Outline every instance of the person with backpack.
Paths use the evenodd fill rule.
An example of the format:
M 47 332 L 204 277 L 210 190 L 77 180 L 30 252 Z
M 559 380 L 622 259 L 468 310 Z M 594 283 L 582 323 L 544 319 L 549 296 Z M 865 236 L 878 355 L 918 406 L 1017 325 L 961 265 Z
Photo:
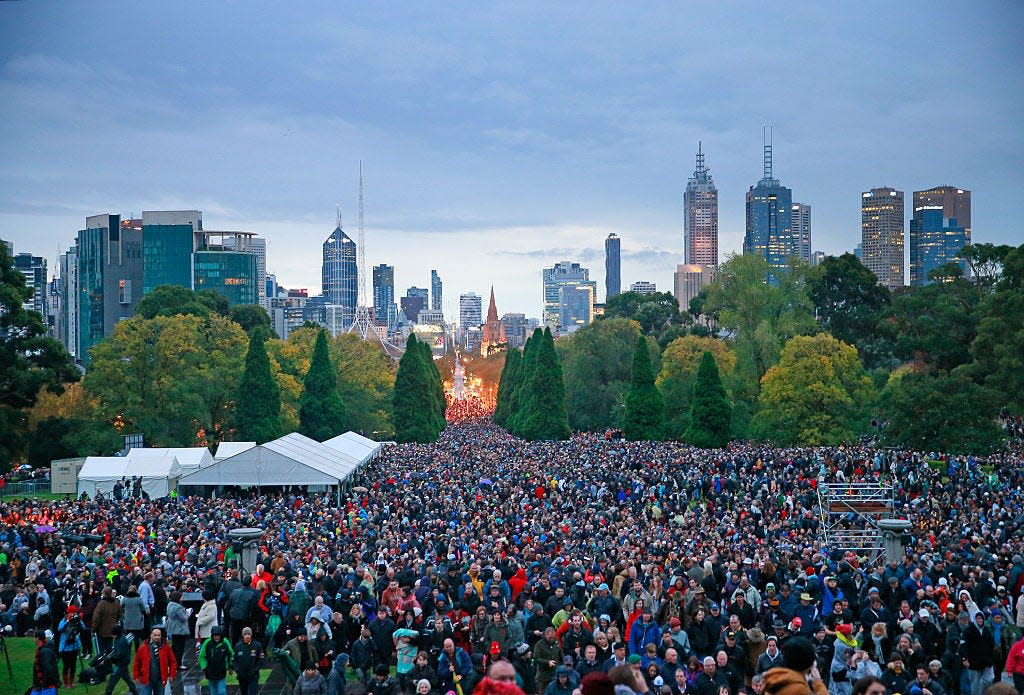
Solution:
M 234 651 L 230 643 L 223 636 L 223 629 L 219 626 L 214 626 L 211 631 L 211 636 L 201 646 L 198 657 L 199 665 L 207 679 L 210 689 L 211 695 L 226 695 L 226 679 L 228 672 L 233 666 Z
M 237 642 L 241 637 L 242 628 L 252 627 L 252 618 L 256 609 L 256 593 L 249 587 L 244 585 L 232 591 L 225 607 L 225 613 L 230 619 L 230 634 L 232 642 Z

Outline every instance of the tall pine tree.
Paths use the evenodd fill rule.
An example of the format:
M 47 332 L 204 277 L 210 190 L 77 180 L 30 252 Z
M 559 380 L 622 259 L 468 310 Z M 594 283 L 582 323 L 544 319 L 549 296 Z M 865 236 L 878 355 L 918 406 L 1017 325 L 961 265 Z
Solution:
M 446 412 L 447 406 L 443 384 L 430 347 L 425 341 L 419 341 L 419 347 L 426 372 L 432 384 L 432 394 L 434 406 L 434 422 L 438 433 L 443 430 L 446 425 Z
M 520 373 L 510 399 L 509 410 L 506 427 L 509 432 L 522 437 L 523 423 L 526 416 L 525 406 L 528 400 L 531 377 L 536 365 L 536 351 L 544 333 L 538 327 L 527 340 L 524 347 L 520 368 Z
M 690 416 L 691 422 L 683 436 L 686 442 L 699 448 L 722 448 L 729 442 L 730 437 L 732 410 L 725 390 L 721 381 L 716 361 L 710 351 L 705 351 L 697 370 Z
M 279 388 L 272 372 L 264 341 L 268 335 L 257 328 L 251 333 L 244 371 L 239 387 L 235 411 L 235 439 L 242 441 L 252 441 L 263 443 L 281 436 L 283 427 L 280 415 L 281 404 Z
M 528 440 L 561 440 L 568 439 L 571 433 L 567 421 L 563 375 L 550 329 L 545 329 L 534 346 L 534 358 L 525 400 L 520 406 L 523 417 L 520 422 L 521 436 Z
M 521 368 L 521 352 L 517 349 L 510 349 L 506 354 L 505 360 L 498 387 L 495 410 L 492 419 L 500 426 L 505 427 L 509 417 L 512 395 L 518 384 Z
M 329 357 L 326 332 L 319 330 L 314 346 L 309 369 L 305 378 L 299 405 L 300 433 L 318 441 L 323 441 L 342 433 L 344 425 L 344 405 L 338 391 L 337 375 Z
M 419 341 L 411 334 L 408 339 L 405 350 L 399 364 L 394 387 L 392 406 L 392 421 L 395 431 L 396 440 L 400 442 L 431 442 L 436 440 L 443 424 L 439 424 L 435 387 L 429 369 L 437 370 L 432 363 L 428 365 L 425 361 Z
M 628 440 L 660 440 L 664 434 L 665 409 L 663 396 L 655 383 L 655 376 L 653 372 L 646 337 L 640 334 L 636 342 L 631 372 L 631 386 L 626 398 L 626 406 L 623 424 L 623 433 Z

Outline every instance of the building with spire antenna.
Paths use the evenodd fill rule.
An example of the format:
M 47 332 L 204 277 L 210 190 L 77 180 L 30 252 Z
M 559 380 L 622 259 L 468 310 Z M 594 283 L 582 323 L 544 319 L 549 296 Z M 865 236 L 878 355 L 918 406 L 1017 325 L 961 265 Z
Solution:
M 687 183 L 683 201 L 684 213 L 684 252 L 686 264 L 699 265 L 710 275 L 718 265 L 718 191 L 706 165 L 701 143 L 699 141 L 694 174 Z
M 481 346 L 481 353 L 487 354 L 496 350 L 505 344 L 504 326 L 500 320 L 497 310 L 493 286 L 491 286 L 490 297 L 486 320 L 483 326 Z
M 343 231 L 339 206 L 337 213 L 336 227 L 323 244 L 322 259 L 322 292 L 325 303 L 341 307 L 341 323 L 346 328 L 352 324 L 357 303 L 358 283 L 357 250 L 355 242 Z
M 773 157 L 770 125 L 764 128 L 764 170 L 762 179 L 746 193 L 746 230 L 743 249 L 744 253 L 756 254 L 765 258 L 771 268 L 782 270 L 786 268 L 789 257 L 799 254 L 799 244 L 793 232 L 792 217 L 792 191 L 781 184 L 773 175 Z

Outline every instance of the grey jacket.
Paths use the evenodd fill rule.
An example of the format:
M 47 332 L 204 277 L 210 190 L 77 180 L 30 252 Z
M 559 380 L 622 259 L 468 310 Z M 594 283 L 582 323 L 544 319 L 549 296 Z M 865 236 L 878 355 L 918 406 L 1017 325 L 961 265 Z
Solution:
M 165 624 L 168 636 L 185 635 L 189 635 L 188 622 L 187 616 L 184 608 L 179 602 L 168 602 Z
M 123 626 L 125 630 L 142 630 L 145 626 L 145 609 L 144 604 L 141 598 L 137 596 L 131 596 L 124 599 L 122 607 L 124 611 L 123 622 Z

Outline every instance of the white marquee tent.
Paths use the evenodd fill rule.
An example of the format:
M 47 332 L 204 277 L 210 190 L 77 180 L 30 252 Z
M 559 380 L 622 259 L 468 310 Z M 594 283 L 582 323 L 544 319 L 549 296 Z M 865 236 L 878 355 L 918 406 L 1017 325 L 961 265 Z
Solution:
M 221 442 L 218 446 L 214 459 L 219 461 L 233 456 L 256 446 L 256 442 Z
M 356 433 L 351 431 L 324 441 L 324 445 L 341 452 L 357 460 L 361 467 L 377 456 L 383 445 Z
M 99 492 L 110 495 L 117 481 L 124 478 L 142 477 L 142 489 L 152 498 L 164 497 L 175 488 L 182 473 L 182 468 L 175 454 L 169 449 L 139 449 L 131 449 L 125 457 L 88 457 L 78 475 L 78 496 L 85 492 L 92 499 Z
M 362 458 L 326 445 L 297 433 L 292 433 L 264 444 L 251 446 L 224 458 L 215 457 L 214 463 L 195 472 L 182 477 L 179 484 L 183 486 L 234 486 L 255 487 L 278 486 L 338 486 L 346 482 L 364 462 Z

